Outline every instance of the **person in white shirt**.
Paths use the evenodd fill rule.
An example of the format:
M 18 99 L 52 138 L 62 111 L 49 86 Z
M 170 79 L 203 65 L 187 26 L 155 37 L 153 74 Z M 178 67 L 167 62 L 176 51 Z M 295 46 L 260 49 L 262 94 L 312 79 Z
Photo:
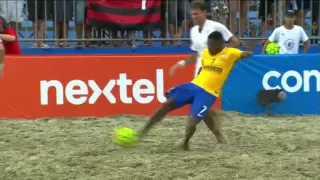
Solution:
M 24 17 L 23 14 L 23 6 L 25 2 L 22 0 L 0 0 L 0 16 L 5 18 L 10 24 L 11 28 L 12 28 L 17 31 L 17 30 L 19 27 L 19 23 L 21 23 L 22 22 Z
M 196 25 L 191 29 L 190 33 L 191 43 L 191 47 L 190 47 L 193 52 L 186 60 L 179 61 L 178 63 L 174 64 L 170 70 L 170 75 L 173 75 L 176 70 L 183 67 L 187 65 L 196 63 L 195 72 L 195 77 L 201 70 L 201 54 L 203 50 L 207 48 L 207 40 L 210 33 L 214 31 L 218 31 L 222 34 L 225 41 L 229 43 L 227 46 L 231 47 L 235 47 L 240 45 L 239 40 L 222 24 L 218 22 L 212 21 L 207 19 L 206 4 L 202 1 L 193 1 L 191 5 L 192 13 L 192 18 Z M 226 143 L 226 141 L 223 137 L 220 131 L 220 122 L 216 112 L 212 108 L 209 112 L 208 116 L 204 117 L 204 122 L 209 124 L 207 125 L 216 137 L 219 143 Z
M 175 70 L 182 67 L 186 65 L 192 64 L 196 62 L 195 75 L 196 76 L 201 66 L 201 54 L 204 49 L 207 48 L 207 39 L 209 34 L 214 31 L 218 31 L 222 34 L 225 41 L 229 43 L 228 46 L 233 47 L 240 45 L 240 41 L 228 30 L 226 26 L 218 22 L 213 21 L 207 19 L 207 15 L 205 3 L 201 1 L 193 1 L 191 6 L 192 10 L 192 18 L 196 25 L 191 28 L 190 35 L 191 43 L 191 47 L 190 47 L 193 52 L 190 57 L 185 60 L 180 61 L 171 68 L 171 74 L 175 73 Z
M 279 46 L 280 50 L 279 54 L 298 54 L 299 52 L 299 44 L 301 40 L 304 44 L 304 48 L 303 52 L 305 55 L 308 51 L 310 47 L 310 43 L 309 39 L 304 30 L 301 26 L 295 25 L 294 24 L 294 23 L 296 19 L 296 15 L 295 11 L 291 10 L 287 10 L 285 13 L 284 20 L 284 25 L 277 28 L 276 28 L 266 42 L 262 51 L 262 54 L 264 54 L 266 50 L 267 45 L 272 42 L 276 42 Z

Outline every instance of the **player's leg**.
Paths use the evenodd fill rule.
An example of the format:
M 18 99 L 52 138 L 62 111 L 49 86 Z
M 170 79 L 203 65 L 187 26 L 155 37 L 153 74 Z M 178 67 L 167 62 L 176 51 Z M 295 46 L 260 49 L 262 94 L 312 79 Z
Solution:
M 209 128 L 216 138 L 219 144 L 220 143 L 226 143 L 226 141 L 222 134 L 220 129 L 221 127 L 221 120 L 218 114 L 219 113 L 212 109 L 211 109 L 206 117 L 203 118 L 204 122 L 208 128 Z
M 166 93 L 168 100 L 164 103 L 162 105 L 159 109 L 157 109 L 155 113 L 151 116 L 149 120 L 142 130 L 139 132 L 140 139 L 144 137 L 149 130 L 157 123 L 161 121 L 166 115 L 166 114 L 191 102 L 193 97 L 192 91 L 189 88 L 189 84 L 184 84 L 173 88 Z
M 209 113 L 208 115 L 204 117 L 204 121 L 207 126 L 212 132 L 215 136 L 219 144 L 220 143 L 226 143 L 226 141 L 223 136 L 220 130 L 221 124 L 221 122 L 217 112 L 213 109 L 210 109 Z M 201 68 L 196 68 L 196 76 L 201 72 L 202 68 L 200 67 Z
M 201 120 L 202 119 L 199 119 L 190 114 L 188 117 L 188 118 L 185 131 L 185 137 L 183 141 L 182 148 L 185 150 L 189 150 L 189 142 L 190 140 L 193 136 L 196 130 L 196 127 Z
M 144 127 L 140 132 L 139 135 L 140 139 L 144 137 L 147 133 L 155 124 L 159 122 L 165 117 L 167 113 L 176 109 L 173 99 L 169 99 L 164 103 L 162 105 L 159 109 L 157 109 L 155 113 L 151 116 L 149 120 Z
M 186 127 L 185 138 L 183 142 L 183 148 L 186 150 L 190 149 L 189 148 L 189 142 L 196 130 L 196 127 L 201 120 L 208 115 L 210 109 L 214 103 L 216 99 L 216 97 L 210 94 L 204 90 L 199 87 L 198 90 L 194 90 L 194 96 L 190 111 L 190 113 Z

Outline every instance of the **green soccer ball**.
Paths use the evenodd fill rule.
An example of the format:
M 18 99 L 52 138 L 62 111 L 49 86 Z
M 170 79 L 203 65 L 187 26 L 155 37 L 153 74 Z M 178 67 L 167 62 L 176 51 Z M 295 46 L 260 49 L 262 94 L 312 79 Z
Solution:
M 129 146 L 135 144 L 137 141 L 137 136 L 136 132 L 132 129 L 128 128 L 119 128 L 115 130 L 113 134 L 113 142 L 116 144 L 123 146 Z
M 269 54 L 279 54 L 280 48 L 278 44 L 276 43 L 269 43 L 266 48 L 266 53 Z

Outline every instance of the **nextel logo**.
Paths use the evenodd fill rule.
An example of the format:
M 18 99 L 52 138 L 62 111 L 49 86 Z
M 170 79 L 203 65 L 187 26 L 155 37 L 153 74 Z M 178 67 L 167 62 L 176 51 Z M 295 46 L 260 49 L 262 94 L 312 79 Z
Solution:
M 64 104 L 65 99 L 70 103 L 76 105 L 80 105 L 88 102 L 88 104 L 94 104 L 101 95 L 102 95 L 108 100 L 110 104 L 115 104 L 119 100 L 123 103 L 127 104 L 131 104 L 135 101 L 141 104 L 147 104 L 151 102 L 156 98 L 160 102 L 164 102 L 167 100 L 164 96 L 164 78 L 162 69 L 156 69 L 156 82 L 153 82 L 147 79 L 141 79 L 134 81 L 128 78 L 126 73 L 120 73 L 118 79 L 109 79 L 106 83 L 102 84 L 98 84 L 95 80 L 89 80 L 85 82 L 81 80 L 72 80 L 68 82 L 65 86 L 58 80 L 40 81 L 40 95 L 41 105 L 49 105 L 49 89 L 54 88 L 56 92 L 55 94 L 56 100 L 55 104 L 60 105 Z M 118 85 L 119 93 L 118 91 L 119 97 L 116 97 L 112 91 Z M 132 87 L 132 97 L 128 97 L 128 87 Z M 90 89 L 93 93 L 89 93 Z

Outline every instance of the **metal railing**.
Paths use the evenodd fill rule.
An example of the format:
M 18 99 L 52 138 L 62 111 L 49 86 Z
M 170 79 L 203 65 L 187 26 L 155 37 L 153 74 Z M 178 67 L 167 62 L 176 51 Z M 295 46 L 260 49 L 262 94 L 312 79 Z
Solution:
M 94 42 L 98 44 L 106 44 L 107 41 L 112 45 L 119 43 L 131 41 L 129 44 L 134 45 L 138 42 L 144 42 L 145 45 L 150 45 L 151 41 L 172 42 L 184 41 L 188 40 L 188 33 L 184 32 L 191 27 L 192 22 L 190 8 L 190 0 L 163 0 L 165 23 L 165 28 L 160 31 L 158 30 L 142 32 L 134 31 L 125 32 L 127 31 L 118 32 L 112 29 L 98 29 L 94 27 L 89 27 L 85 25 L 85 13 L 86 0 L 0 0 L 0 16 L 5 18 L 11 27 L 15 28 L 19 35 L 19 42 L 34 42 L 34 46 L 40 46 L 45 42 L 52 42 L 57 46 L 66 47 L 71 42 L 76 42 L 79 46 L 83 41 L 88 45 Z M 320 39 L 319 32 L 320 22 L 319 13 L 320 5 L 319 0 L 275 0 L 273 4 L 268 0 L 253 1 L 245 0 L 204 0 L 207 6 L 208 18 L 226 24 L 232 32 L 242 39 L 246 40 L 255 39 L 253 40 L 265 39 L 272 30 L 282 24 L 284 10 L 288 8 L 298 10 L 297 24 L 303 26 L 312 41 Z

